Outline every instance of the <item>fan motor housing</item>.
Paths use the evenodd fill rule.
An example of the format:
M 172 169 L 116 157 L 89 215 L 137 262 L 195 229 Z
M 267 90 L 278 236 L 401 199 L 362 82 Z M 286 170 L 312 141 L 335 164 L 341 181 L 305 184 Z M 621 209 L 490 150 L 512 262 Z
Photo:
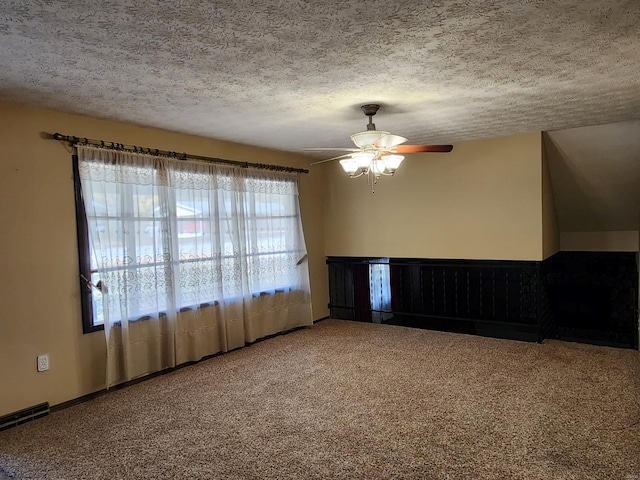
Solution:
M 380 107 L 379 105 L 375 104 L 367 104 L 361 106 L 361 110 L 363 111 L 366 116 L 372 116 L 376 114 Z

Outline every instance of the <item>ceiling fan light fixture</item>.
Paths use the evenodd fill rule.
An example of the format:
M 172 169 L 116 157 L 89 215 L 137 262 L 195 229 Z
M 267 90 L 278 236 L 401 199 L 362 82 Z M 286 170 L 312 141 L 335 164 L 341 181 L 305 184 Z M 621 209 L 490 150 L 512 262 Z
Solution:
M 340 160 L 340 163 L 343 169 L 347 174 L 351 175 L 355 174 L 358 170 L 359 168 L 357 162 L 353 158 L 350 158 L 346 159 Z
M 358 167 L 364 169 L 368 168 L 372 161 L 375 156 L 375 152 L 368 152 L 360 152 L 352 154 L 351 157 L 356 163 Z
M 386 167 L 384 160 L 378 159 L 372 162 L 374 173 L 377 175 L 384 174 Z
M 361 105 L 361 110 L 369 119 L 367 130 L 353 134 L 350 138 L 358 148 L 329 148 L 324 150 L 338 150 L 346 152 L 354 152 L 313 163 L 312 165 L 341 159 L 340 164 L 351 179 L 366 175 L 373 194 L 374 187 L 382 176 L 393 176 L 405 157 L 398 153 L 444 153 L 449 152 L 453 149 L 453 145 L 401 145 L 409 140 L 401 136 L 392 134 L 387 131 L 377 131 L 372 119 L 380 107 L 376 104 Z M 313 148 L 308 150 L 323 150 L 319 148 Z
M 376 143 L 376 147 L 381 148 L 390 149 L 405 142 L 409 139 L 398 135 L 390 134 L 383 137 Z
M 403 155 L 390 154 L 382 157 L 382 161 L 383 161 L 385 166 L 389 173 L 393 173 L 397 170 L 404 159 Z
M 390 134 L 390 132 L 382 131 L 374 131 L 369 131 L 359 132 L 354 134 L 350 137 L 353 142 L 360 148 L 372 147 L 384 137 Z

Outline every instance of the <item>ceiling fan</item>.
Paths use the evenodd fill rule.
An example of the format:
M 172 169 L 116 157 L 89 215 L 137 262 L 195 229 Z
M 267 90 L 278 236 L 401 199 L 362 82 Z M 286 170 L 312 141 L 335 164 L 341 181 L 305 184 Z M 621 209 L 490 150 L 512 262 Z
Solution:
M 393 175 L 404 158 L 403 154 L 432 152 L 445 153 L 452 151 L 453 145 L 401 145 L 409 139 L 401 136 L 392 134 L 387 131 L 377 131 L 372 119 L 380 108 L 378 104 L 367 104 L 360 107 L 369 120 L 366 131 L 356 133 L 350 136 L 357 148 L 306 148 L 307 151 L 337 151 L 350 152 L 331 158 L 310 164 L 315 165 L 331 161 L 338 160 L 345 171 L 352 179 L 365 175 L 373 178 L 374 184 L 381 175 Z

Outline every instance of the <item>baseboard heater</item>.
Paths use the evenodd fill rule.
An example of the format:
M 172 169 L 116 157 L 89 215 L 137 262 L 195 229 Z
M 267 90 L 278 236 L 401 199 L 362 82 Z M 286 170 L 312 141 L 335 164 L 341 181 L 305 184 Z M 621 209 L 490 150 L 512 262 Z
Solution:
M 48 401 L 4 416 L 0 417 L 0 431 L 6 430 L 13 427 L 26 423 L 45 416 L 49 415 L 50 411 Z

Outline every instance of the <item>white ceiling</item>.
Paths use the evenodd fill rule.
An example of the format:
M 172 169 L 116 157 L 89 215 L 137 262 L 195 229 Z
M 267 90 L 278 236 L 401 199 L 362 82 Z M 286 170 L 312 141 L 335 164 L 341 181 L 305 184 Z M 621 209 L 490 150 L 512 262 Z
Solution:
M 386 0 L 185 0 L 181 1 L 87 0 L 3 0 L 0 10 L 0 100 L 13 101 L 294 152 L 306 146 L 350 146 L 349 135 L 364 128 L 366 120 L 358 108 L 362 103 L 381 103 L 383 108 L 375 119 L 377 126 L 408 137 L 411 143 L 448 143 L 468 139 L 640 119 L 640 2 L 636 0 L 493 0 L 390 1 Z

